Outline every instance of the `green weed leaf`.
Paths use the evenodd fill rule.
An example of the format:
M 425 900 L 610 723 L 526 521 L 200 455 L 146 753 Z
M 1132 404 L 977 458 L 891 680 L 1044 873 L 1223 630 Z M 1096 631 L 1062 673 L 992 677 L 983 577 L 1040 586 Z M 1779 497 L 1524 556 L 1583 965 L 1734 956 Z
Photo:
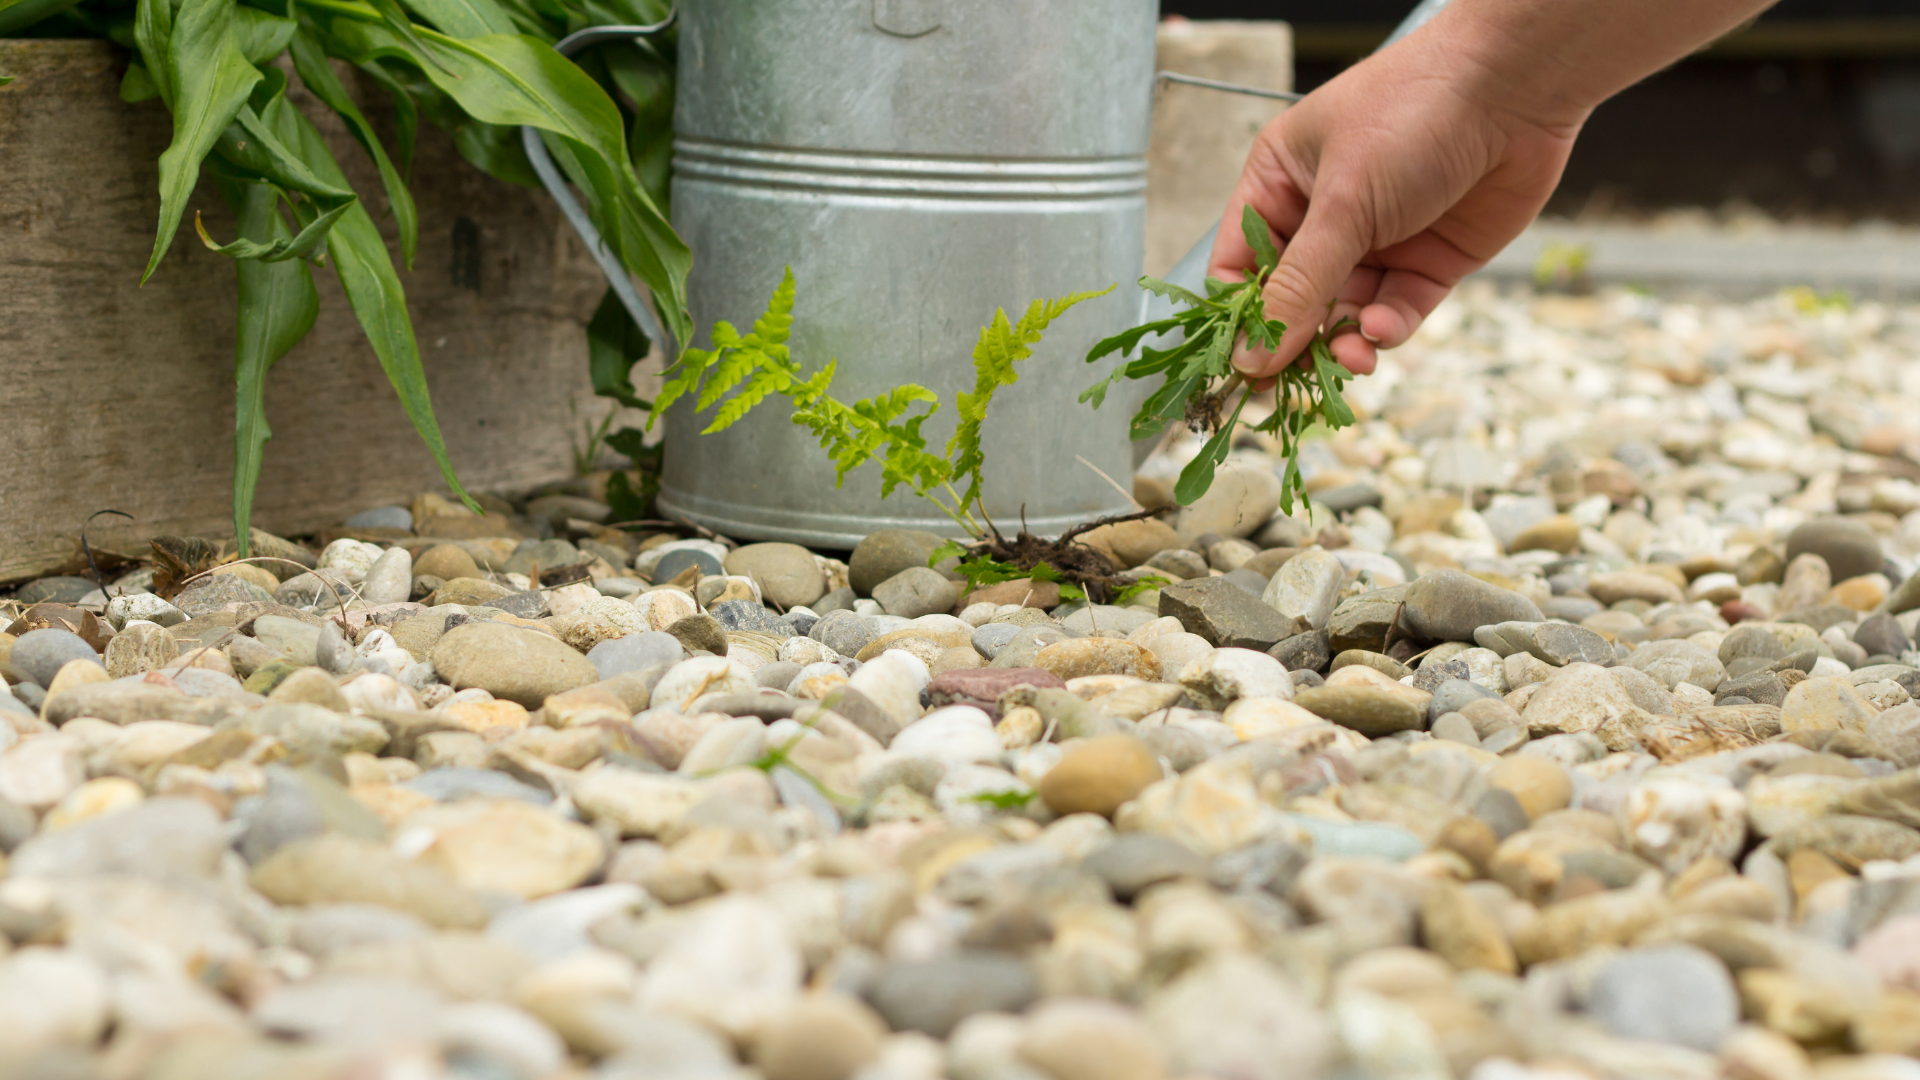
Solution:
M 251 508 L 259 478 L 265 443 L 272 436 L 264 412 L 264 387 L 267 370 L 305 336 L 317 317 L 318 298 L 308 266 L 298 260 L 277 262 L 244 261 L 238 264 L 238 312 L 235 357 L 236 392 L 233 521 L 242 558 L 247 556 Z M 242 239 L 269 242 L 290 237 L 278 210 L 279 195 L 269 183 L 221 181 L 222 193 L 233 207 Z
M 415 204 L 404 178 L 387 153 L 371 125 L 352 100 L 325 57 L 321 44 L 311 31 L 303 29 L 291 37 L 291 54 L 295 69 L 306 89 L 341 117 L 350 133 L 367 152 L 378 170 L 399 235 L 404 265 L 411 269 L 417 248 L 418 220 Z
M 263 76 L 240 51 L 233 28 L 235 4 L 230 0 L 182 0 L 175 12 L 169 0 L 139 0 L 135 34 L 150 74 L 166 73 L 153 81 L 173 113 L 173 140 L 159 158 L 160 218 L 152 251 L 141 281 L 150 277 L 170 247 L 200 173 L 201 164 Z

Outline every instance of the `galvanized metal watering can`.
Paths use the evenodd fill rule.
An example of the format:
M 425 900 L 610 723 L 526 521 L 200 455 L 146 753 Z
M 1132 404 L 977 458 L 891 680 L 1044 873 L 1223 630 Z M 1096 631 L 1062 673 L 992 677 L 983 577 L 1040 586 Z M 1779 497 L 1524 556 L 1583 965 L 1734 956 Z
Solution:
M 1088 344 L 1148 316 L 1151 297 L 1135 288 L 1144 252 L 1145 194 L 1157 0 L 699 0 L 681 7 L 672 196 L 672 223 L 696 255 L 688 292 L 696 323 L 751 320 L 790 265 L 799 288 L 791 350 L 810 370 L 837 359 L 836 397 L 850 401 L 916 381 L 950 400 L 973 382 L 970 354 L 978 329 L 1002 306 L 1015 318 L 1029 300 L 1120 283 L 1124 287 L 1057 320 L 1014 386 L 999 394 L 985 428 L 987 513 L 996 521 L 1051 535 L 1091 517 L 1132 508 L 1108 476 L 1126 484 L 1132 472 L 1125 401 L 1095 412 L 1076 403 L 1080 391 L 1102 374 L 1079 362 Z M 903 495 L 882 502 L 870 465 L 835 490 L 831 463 L 780 403 L 767 403 L 723 433 L 704 436 L 690 408 L 668 412 L 661 509 L 729 535 L 847 549 L 880 528 L 955 529 L 938 511 Z M 665 341 L 620 264 L 607 253 L 535 135 L 526 137 L 529 156 L 643 329 Z M 662 26 L 588 29 L 561 42 L 561 52 Z M 1169 276 L 1199 287 L 1210 235 Z M 944 441 L 956 420 L 947 406 L 929 424 L 930 441 Z M 1161 73 L 1178 81 L 1287 98 L 1298 97 Z

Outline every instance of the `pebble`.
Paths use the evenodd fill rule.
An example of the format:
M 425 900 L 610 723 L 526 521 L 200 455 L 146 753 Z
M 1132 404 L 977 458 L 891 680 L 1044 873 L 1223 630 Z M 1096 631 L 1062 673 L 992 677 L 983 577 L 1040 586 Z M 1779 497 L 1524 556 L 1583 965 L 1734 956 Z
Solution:
M 949 612 L 960 598 L 959 588 L 940 573 L 923 565 L 906 569 L 874 586 L 872 596 L 889 615 L 913 620 L 925 615 Z
M 1109 816 L 1162 776 L 1157 756 L 1139 740 L 1127 735 L 1109 735 L 1091 739 L 1070 748 L 1042 779 L 1038 789 L 1039 796 L 1056 814 L 1091 813 Z
M 432 648 L 432 664 L 440 676 L 457 689 L 478 688 L 531 709 L 539 707 L 547 696 L 596 682 L 599 674 L 592 663 L 579 652 L 547 634 L 492 622 L 463 624 L 446 632 Z
M 945 1038 L 963 1021 L 976 1014 L 992 1012 L 1019 1012 L 1039 994 L 1035 978 L 1026 964 L 1015 957 L 990 952 L 961 952 L 940 958 L 889 962 L 876 975 L 868 999 L 894 1030 L 916 1031 L 938 1038 Z
M 908 569 L 928 567 L 931 553 L 948 542 L 945 538 L 933 533 L 919 530 L 883 529 L 870 534 L 855 547 L 848 562 L 848 583 L 859 596 L 871 596 L 875 588 L 883 582 Z
M 726 573 L 750 577 L 758 583 L 766 599 L 780 609 L 789 609 L 814 603 L 826 592 L 826 583 L 815 556 L 803 546 L 783 543 L 762 543 L 745 545 L 729 553 L 722 565 Z
M 1424 638 L 1437 641 L 1474 641 L 1474 630 L 1487 625 L 1516 621 L 1536 623 L 1543 621 L 1538 607 L 1524 596 L 1485 582 L 1458 571 L 1442 569 L 1423 575 L 1407 585 L 1401 617 L 1410 631 Z
M 1268 583 L 1262 596 L 1263 602 L 1294 622 L 1294 633 L 1324 629 L 1337 602 L 1346 571 L 1334 555 L 1320 549 L 1309 549 L 1288 560 Z
M 1248 649 L 1222 648 L 1211 651 L 1179 671 L 1178 680 L 1198 707 L 1219 711 L 1243 698 L 1269 698 L 1292 699 L 1295 695 L 1293 682 L 1284 666 L 1272 657 Z
M 1879 571 L 1884 563 L 1878 538 L 1866 526 L 1847 518 L 1824 518 L 1806 522 L 1793 529 L 1786 537 L 1785 556 L 1789 565 L 1800 556 L 1809 554 L 1819 556 L 1826 565 L 1833 580 L 1840 581 Z
M 642 631 L 603 640 L 588 650 L 587 657 L 601 680 L 633 672 L 642 672 L 655 667 L 677 663 L 686 656 L 679 640 L 672 635 L 661 631 Z
M 1159 592 L 1158 615 L 1177 618 L 1186 629 L 1216 647 L 1264 651 L 1295 634 L 1296 625 L 1257 597 L 1224 578 L 1201 578 L 1164 587 Z
M 1844 676 L 1805 679 L 1788 690 L 1782 702 L 1780 719 L 1782 730 L 1790 734 L 1821 731 L 1863 731 L 1877 711 Z
M 1619 1037 L 1681 1046 L 1714 1054 L 1734 1031 L 1741 1018 L 1741 1002 L 1732 979 L 1718 957 L 1693 946 L 1677 945 L 1632 950 L 1619 955 L 1597 973 L 1587 994 L 1587 1010 L 1602 1026 Z
M 49 687 L 55 675 L 70 661 L 80 659 L 98 662 L 100 654 L 79 635 L 64 629 L 46 628 L 27 631 L 12 643 L 8 660 L 21 674 L 44 688 Z
M 1369 422 L 1302 446 L 1314 506 L 1278 512 L 1275 447 L 1258 431 L 1238 440 L 1215 492 L 1191 508 L 1083 534 L 1115 563 L 1181 579 L 1119 605 L 1070 603 L 1020 580 L 970 597 L 926 561 L 943 540 L 929 533 L 875 533 L 843 564 L 792 545 L 628 538 L 581 527 L 607 512 L 573 484 L 470 516 L 436 495 L 366 526 L 476 539 L 331 544 L 324 555 L 258 534 L 298 567 L 233 568 L 162 602 L 152 572 L 28 585 L 0 637 L 14 692 L 0 700 L 0 833 L 10 951 L 0 944 L 0 1059 L 31 1045 L 35 1068 L 163 1077 L 370 1074 L 717 1076 L 1051 1080 L 1469 1075 L 1877 1076 L 1913 1045 L 1920 990 L 1908 869 L 1920 852 L 1919 495 L 1874 461 L 1911 441 L 1883 430 L 1919 341 L 1906 308 L 1866 301 L 1809 315 L 1783 299 L 1680 305 L 1636 293 L 1537 297 L 1464 286 L 1349 396 Z M 1192 440 L 1182 431 L 1133 478 L 1143 499 L 1164 500 Z M 912 608 L 882 587 L 905 572 L 925 585 Z M 42 639 L 75 649 L 29 673 Z
M 382 552 L 367 570 L 360 589 L 360 599 L 370 606 L 404 602 L 409 599 L 414 572 L 411 556 L 405 547 L 395 546 Z
M 885 1022 L 863 1003 L 842 995 L 826 993 L 801 996 L 775 1013 L 754 1037 L 752 1059 L 767 1080 L 848 1080 L 880 1056 L 887 1032 Z

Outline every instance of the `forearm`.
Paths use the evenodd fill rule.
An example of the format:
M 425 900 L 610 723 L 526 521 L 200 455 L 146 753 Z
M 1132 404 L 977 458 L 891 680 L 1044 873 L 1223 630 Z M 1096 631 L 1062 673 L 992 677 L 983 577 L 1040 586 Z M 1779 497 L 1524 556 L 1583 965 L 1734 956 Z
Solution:
M 1599 102 L 1691 53 L 1768 8 L 1775 0 L 1454 0 L 1421 31 L 1395 47 L 1436 50 L 1436 60 L 1458 64 L 1471 92 L 1495 107 L 1513 112 L 1545 127 L 1576 128 Z

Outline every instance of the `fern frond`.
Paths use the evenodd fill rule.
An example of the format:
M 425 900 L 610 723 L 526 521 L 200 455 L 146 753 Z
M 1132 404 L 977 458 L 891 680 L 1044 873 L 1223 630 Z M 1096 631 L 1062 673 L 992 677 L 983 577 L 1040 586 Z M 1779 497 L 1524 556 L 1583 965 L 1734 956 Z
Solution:
M 772 392 L 786 393 L 794 382 L 792 373 L 785 368 L 763 368 L 755 371 L 738 392 L 722 404 L 711 423 L 702 433 L 709 434 L 725 429 L 743 417 Z
M 751 337 L 760 348 L 768 350 L 784 346 L 788 339 L 793 321 L 792 314 L 795 296 L 795 282 L 789 265 L 785 271 L 782 281 L 771 296 L 767 310 L 754 322 Z M 781 358 L 785 360 L 785 349 L 781 348 Z
M 963 506 L 971 506 L 979 497 L 984 459 L 979 436 L 989 403 L 1000 387 L 1013 384 L 1018 378 L 1015 364 L 1030 357 L 1048 324 L 1076 304 L 1108 294 L 1115 286 L 1103 290 L 1073 293 L 1054 300 L 1034 300 L 1015 326 L 1009 320 L 1004 309 L 996 309 L 993 319 L 981 332 L 973 353 L 976 381 L 973 392 L 956 395 L 956 408 L 960 420 L 945 452 L 951 461 L 949 479 L 967 478 L 968 486 L 963 498 Z

